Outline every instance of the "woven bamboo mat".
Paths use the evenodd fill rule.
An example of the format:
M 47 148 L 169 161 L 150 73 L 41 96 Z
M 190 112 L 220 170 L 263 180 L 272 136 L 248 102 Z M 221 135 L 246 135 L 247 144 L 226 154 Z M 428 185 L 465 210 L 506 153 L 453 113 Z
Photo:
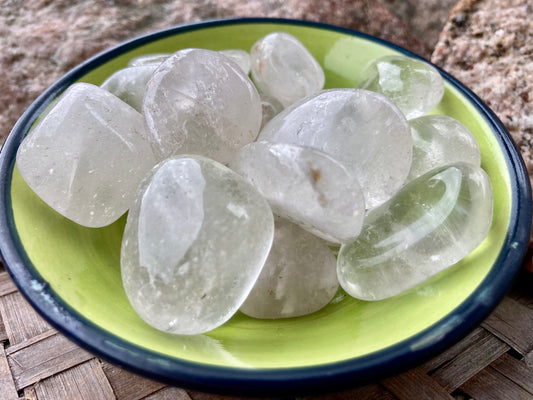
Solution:
M 486 320 L 461 341 L 429 361 L 411 370 L 380 382 L 348 391 L 316 398 L 325 400 L 370 399 L 374 400 L 463 399 L 525 400 L 533 397 L 533 273 L 522 270 L 507 296 Z M 4 268 L 0 266 L 0 400 L 18 399 L 47 400 L 69 399 L 170 400 L 220 400 L 237 398 L 202 393 L 164 385 L 133 374 L 95 357 L 72 343 L 46 323 L 32 308 L 20 294 Z M 297 400 L 307 400 L 311 397 L 298 397 Z

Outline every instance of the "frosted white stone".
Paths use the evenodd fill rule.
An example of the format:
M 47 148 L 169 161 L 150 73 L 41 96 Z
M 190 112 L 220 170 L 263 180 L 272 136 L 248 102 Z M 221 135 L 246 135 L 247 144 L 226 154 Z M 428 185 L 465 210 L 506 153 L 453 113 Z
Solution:
M 17 166 L 23 178 L 36 194 L 56 211 L 79 224 L 90 227 L 101 227 L 114 222 L 130 207 L 136 189 L 140 181 L 156 162 L 149 143 L 144 137 L 144 123 L 141 114 L 109 92 L 91 84 L 77 83 L 69 87 L 54 105 L 32 130 L 19 147 L 17 154 Z
M 101 88 L 102 88 L 112 93 L 141 113 L 142 109 L 142 104 L 145 92 L 146 85 L 148 81 L 157 67 L 157 65 L 145 65 L 147 66 L 128 67 L 115 72 L 102 83 Z
M 301 316 L 315 312 L 327 305 L 334 296 L 339 286 L 336 273 L 336 259 L 331 250 L 325 242 L 294 224 L 284 219 L 277 217 L 275 221 L 274 239 L 270 253 L 259 277 L 248 297 L 240 309 L 244 313 L 255 318 L 284 318 Z
M 288 33 L 276 32 L 268 35 L 256 42 L 251 48 L 251 73 L 253 80 L 260 92 L 274 97 L 280 101 L 285 107 L 297 101 L 322 89 L 325 82 L 324 72 L 319 64 L 303 44 L 296 38 Z
M 490 229 L 492 218 L 492 191 L 490 181 L 486 173 L 479 167 L 468 164 L 460 163 L 439 168 L 412 181 L 399 191 L 397 195 L 388 202 L 370 212 L 366 217 L 362 232 L 355 242 L 342 246 L 338 258 L 337 270 L 340 284 L 348 294 L 359 299 L 368 300 L 381 300 L 401 293 L 456 263 L 473 251 L 486 237 Z
M 154 53 L 150 54 L 146 54 L 131 59 L 128 63 L 128 67 L 134 67 L 150 65 L 158 65 L 160 64 L 172 55 L 172 53 Z
M 262 109 L 262 118 L 261 129 L 275 116 L 281 112 L 284 108 L 282 104 L 276 99 L 274 97 L 263 94 L 260 94 Z
M 410 120 L 411 132 L 413 140 L 413 160 L 408 179 L 409 181 L 435 168 L 449 164 L 460 162 L 464 162 L 479 166 L 481 161 L 480 150 L 475 138 L 469 130 L 461 123 L 452 117 L 441 115 L 427 115 Z
M 399 109 L 389 100 L 380 94 L 360 89 L 332 89 L 322 91 L 287 108 L 272 119 L 261 131 L 258 140 L 291 143 L 316 148 L 330 155 L 354 172 L 363 189 L 367 208 L 372 208 L 388 200 L 403 184 L 409 172 L 412 156 L 412 142 L 409 124 Z
M 220 50 L 219 52 L 233 61 L 239 66 L 246 75 L 250 74 L 251 62 L 250 53 L 240 49 L 228 49 L 226 50 Z
M 189 153 L 203 155 L 223 163 L 228 162 L 239 148 L 256 139 L 261 123 L 261 107 L 259 95 L 253 84 L 237 65 L 226 57 L 215 51 L 196 49 L 185 49 L 175 53 L 158 67 L 147 84 L 143 106 L 143 111 L 156 155 L 161 159 L 177 154 Z
M 216 162 L 200 156 L 185 155 L 170 158 L 157 165 L 139 187 L 135 202 L 128 215 L 121 251 L 121 270 L 123 283 L 128 299 L 139 316 L 152 326 L 166 332 L 189 335 L 206 332 L 226 322 L 242 305 L 258 277 L 270 250 L 274 229 L 273 216 L 265 199 L 248 183 L 233 171 Z
M 362 71 L 358 79 L 358 87 L 381 93 L 393 101 L 402 111 L 408 120 L 426 114 L 439 104 L 444 94 L 444 81 L 437 69 L 428 63 L 421 60 L 399 55 L 391 55 L 374 59 Z
M 230 163 L 230 167 L 236 171 L 256 187 L 269 202 L 275 214 L 285 217 L 320 237 L 331 242 L 340 243 L 351 241 L 359 234 L 365 214 L 364 199 L 361 189 L 354 175 L 341 164 L 326 154 L 315 149 L 283 143 L 273 143 L 261 141 L 246 145 Z

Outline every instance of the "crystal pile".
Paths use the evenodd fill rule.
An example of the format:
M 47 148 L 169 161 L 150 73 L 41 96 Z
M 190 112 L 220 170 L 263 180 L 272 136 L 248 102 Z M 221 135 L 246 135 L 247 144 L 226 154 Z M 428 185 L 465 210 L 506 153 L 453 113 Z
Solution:
M 258 140 L 296 144 L 316 148 L 326 153 L 343 164 L 354 173 L 363 189 L 367 208 L 372 208 L 384 202 L 402 186 L 409 172 L 412 155 L 412 140 L 408 122 L 400 111 L 390 100 L 379 94 L 359 89 L 329 89 L 308 97 L 287 108 L 273 118 L 261 131 Z
M 143 119 L 141 114 L 109 92 L 91 84 L 77 83 L 69 87 L 52 108 L 31 131 L 18 149 L 16 161 L 21 175 L 32 190 L 53 209 L 77 223 L 89 227 L 101 227 L 111 224 L 127 211 L 131 204 L 137 185 L 156 162 L 149 143 L 145 138 Z
M 486 238 L 492 222 L 492 189 L 487 175 L 481 168 L 480 150 L 473 135 L 461 122 L 444 115 L 427 115 L 442 99 L 445 85 L 438 71 L 426 62 L 402 56 L 385 56 L 371 62 L 360 74 L 357 88 L 323 89 L 326 77 L 319 63 L 296 37 L 278 31 L 258 40 L 249 51 L 234 49 L 215 51 L 194 48 L 139 56 L 105 80 L 101 87 L 82 83 L 73 84 L 44 115 L 20 145 L 16 163 L 25 181 L 49 206 L 73 221 L 92 228 L 111 224 L 129 210 L 121 248 L 121 271 L 124 288 L 132 307 L 145 322 L 162 331 L 184 335 L 202 334 L 221 325 L 239 310 L 253 318 L 287 318 L 308 315 L 328 305 L 340 286 L 351 296 L 364 300 L 378 300 L 398 295 L 451 266 L 472 252 Z M 330 247 L 341 245 L 337 260 Z
M 355 242 L 342 246 L 338 258 L 338 275 L 340 283 L 346 292 L 357 298 L 365 300 L 379 300 L 399 294 L 425 280 L 459 261 L 475 249 L 487 235 L 491 225 L 492 215 L 492 192 L 489 178 L 481 168 L 473 165 L 459 163 L 434 170 L 410 182 L 388 202 L 370 212 L 366 218 L 360 235 Z
M 260 275 L 252 290 L 240 310 L 247 315 L 257 318 L 286 318 L 306 315 L 319 310 L 329 303 L 337 291 L 339 285 L 336 273 L 336 259 L 329 247 L 320 239 L 287 220 L 278 217 L 275 221 L 274 241 L 271 250 Z
M 200 49 L 185 49 L 175 53 L 158 67 L 147 84 L 143 104 L 143 110 L 151 140 L 158 159 L 162 160 L 172 155 L 189 153 L 203 155 L 226 164 L 238 149 L 256 139 L 261 123 L 261 103 L 259 95 L 252 82 L 234 62 L 217 52 Z
M 268 205 L 255 189 L 234 172 L 214 161 L 198 156 L 183 156 L 168 159 L 157 165 L 139 187 L 135 202 L 129 213 L 121 252 L 121 265 L 124 288 L 133 307 L 146 322 L 160 330 L 178 334 L 196 334 L 208 331 L 228 320 L 240 307 L 256 281 L 270 250 L 274 229 L 273 217 Z

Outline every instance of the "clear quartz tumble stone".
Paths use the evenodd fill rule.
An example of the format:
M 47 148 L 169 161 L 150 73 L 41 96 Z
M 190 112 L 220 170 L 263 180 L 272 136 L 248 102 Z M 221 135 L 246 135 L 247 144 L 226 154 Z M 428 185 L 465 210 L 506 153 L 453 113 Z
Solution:
M 470 131 L 459 121 L 451 117 L 443 115 L 428 115 L 409 120 L 413 142 L 413 159 L 410 172 L 407 180 L 410 181 L 438 167 L 459 162 L 469 163 L 480 167 L 481 159 L 480 150 L 476 140 Z
M 271 205 L 274 213 L 290 220 L 316 235 L 332 243 L 341 243 L 348 242 L 356 238 L 360 231 L 365 213 L 364 198 L 359 183 L 352 173 L 330 156 L 316 149 L 284 143 L 275 143 L 259 141 L 245 146 L 230 163 L 230 167 L 240 174 L 258 189 Z
M 339 286 L 336 273 L 336 258 L 327 244 L 322 240 L 285 219 L 277 217 L 275 221 L 275 228 L 274 239 L 270 253 L 259 277 L 247 299 L 239 310 L 252 317 L 270 319 L 295 317 L 309 314 L 319 310 L 328 304 L 335 294 Z
M 380 93 L 392 100 L 402 111 L 409 120 L 426 114 L 439 104 L 444 94 L 444 81 L 437 69 L 428 63 L 421 60 L 399 55 L 382 56 L 373 60 L 363 69 L 358 78 L 358 87 Z
M 409 124 L 402 113 L 392 102 L 382 95 L 370 91 L 358 89 L 332 89 L 322 91 L 298 102 L 287 108 L 273 118 L 261 131 L 258 140 L 289 143 L 316 148 L 328 154 L 354 173 L 364 192 L 366 207 L 370 209 L 388 200 L 404 183 L 410 170 L 412 158 L 412 141 Z
M 367 214 L 361 234 L 354 243 L 342 246 L 338 257 L 337 270 L 340 284 L 349 295 L 362 300 L 379 300 L 400 294 L 456 263 L 473 251 L 488 234 L 492 219 L 492 191 L 488 175 L 479 167 L 462 163 L 435 169 L 409 183 L 391 200 Z
M 114 73 L 102 83 L 101 88 L 106 90 L 112 93 L 141 113 L 142 111 L 142 106 L 146 85 L 148 81 L 157 67 L 157 65 L 146 65 L 144 66 L 130 67 L 118 70 Z
M 141 114 L 109 92 L 91 84 L 77 83 L 69 87 L 23 141 L 17 152 L 17 166 L 23 178 L 36 194 L 56 211 L 79 224 L 90 227 L 101 227 L 112 223 L 128 210 L 133 200 L 136 189 L 141 180 L 156 163 L 150 144 L 145 138 L 144 123 Z
M 156 155 L 162 160 L 172 155 L 181 154 L 199 154 L 226 164 L 240 147 L 255 140 L 261 126 L 262 112 L 259 94 L 251 81 L 236 63 L 218 52 L 201 49 L 184 49 L 175 53 L 158 67 L 147 84 L 143 106 L 143 111 Z
M 325 75 L 320 65 L 303 44 L 296 38 L 288 33 L 276 32 L 268 35 L 258 41 L 253 45 L 250 53 L 251 57 L 251 76 L 259 91 L 276 98 L 286 107 L 298 100 L 317 92 L 323 88 L 325 81 Z
M 134 205 L 128 215 L 121 250 L 121 274 L 127 297 L 139 316 L 153 327 L 169 333 L 191 335 L 207 332 L 226 322 L 242 305 L 260 273 L 272 244 L 274 225 L 272 213 L 265 199 L 248 183 L 234 172 L 217 162 L 200 156 L 185 155 L 170 158 L 157 165 L 141 184 Z

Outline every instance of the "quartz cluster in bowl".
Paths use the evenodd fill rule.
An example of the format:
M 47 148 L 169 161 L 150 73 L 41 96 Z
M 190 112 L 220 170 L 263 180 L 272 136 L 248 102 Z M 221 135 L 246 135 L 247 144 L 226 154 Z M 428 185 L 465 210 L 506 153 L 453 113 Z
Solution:
M 445 115 L 428 115 L 440 102 L 444 92 L 443 79 L 434 67 L 420 60 L 394 54 L 376 59 L 364 68 L 353 88 L 326 89 L 323 69 L 300 41 L 286 32 L 268 34 L 253 45 L 250 52 L 239 50 L 182 49 L 173 54 L 151 54 L 131 59 L 129 66 L 114 73 L 99 87 L 85 83 L 72 84 L 38 122 L 19 147 L 16 164 L 26 183 L 52 208 L 74 222 L 92 228 L 108 226 L 129 210 L 121 248 L 121 275 L 128 299 L 140 317 L 157 329 L 178 334 L 199 334 L 220 326 L 239 310 L 255 318 L 287 318 L 313 313 L 331 302 L 340 285 L 349 295 L 364 300 L 379 300 L 400 294 L 454 264 L 473 251 L 487 235 L 492 221 L 492 193 L 489 178 L 480 166 L 480 152 L 474 136 L 458 121 Z

